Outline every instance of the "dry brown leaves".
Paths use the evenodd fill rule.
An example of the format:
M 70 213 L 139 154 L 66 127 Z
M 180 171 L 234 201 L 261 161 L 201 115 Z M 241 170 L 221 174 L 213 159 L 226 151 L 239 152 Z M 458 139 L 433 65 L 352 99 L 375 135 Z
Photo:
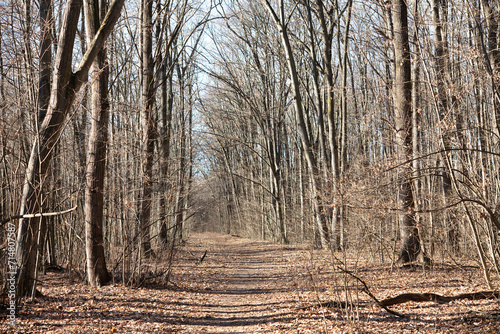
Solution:
M 109 285 L 97 290 L 82 284 L 71 284 L 67 273 L 48 273 L 42 277 L 41 289 L 44 297 L 33 303 L 24 302 L 14 328 L 10 326 L 4 315 L 0 324 L 0 331 L 8 333 L 248 333 L 465 333 L 500 332 L 500 300 L 456 301 L 442 305 L 430 302 L 398 304 L 393 309 L 408 316 L 399 318 L 389 314 L 374 304 L 362 291 L 358 282 L 334 268 L 339 264 L 325 251 L 312 250 L 301 246 L 284 246 L 215 234 L 193 235 L 184 248 L 199 256 L 208 249 L 207 256 L 201 264 L 186 251 L 181 251 L 172 278 L 174 285 L 133 288 L 120 285 Z M 346 267 L 369 284 L 373 294 L 381 299 L 408 292 L 427 292 L 449 295 L 484 290 L 481 270 L 472 267 L 460 268 L 443 264 L 428 268 L 398 269 L 366 262 L 359 254 L 346 254 Z M 349 307 L 345 309 L 308 306 L 327 301 L 347 301 Z M 499 286 L 500 282 L 497 278 L 495 284 Z

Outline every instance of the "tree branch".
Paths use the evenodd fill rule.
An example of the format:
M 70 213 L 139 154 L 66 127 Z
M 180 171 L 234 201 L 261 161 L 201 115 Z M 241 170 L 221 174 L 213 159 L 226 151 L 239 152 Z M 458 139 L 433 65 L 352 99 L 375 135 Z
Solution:
M 338 266 L 337 267 L 338 269 L 354 278 L 360 282 L 363 286 L 362 292 L 363 291 L 364 292 L 371 298 L 375 301 L 375 303 L 389 313 L 395 315 L 399 317 L 404 318 L 407 316 L 403 314 L 392 310 L 386 307 L 390 305 L 385 305 L 384 303 L 380 301 L 372 294 L 367 285 L 363 280 L 354 274 L 350 271 L 344 269 Z
M 116 22 L 120 16 L 122 8 L 124 4 L 124 0 L 113 0 L 105 17 L 103 20 L 101 25 L 83 57 L 78 68 L 73 76 L 74 82 L 74 88 L 76 92 L 85 80 L 85 79 L 92 63 L 101 49 L 107 38 L 113 29 Z
M 22 219 L 29 218 L 44 217 L 62 215 L 73 211 L 77 209 L 77 205 L 76 204 L 73 208 L 66 210 L 57 212 L 45 213 L 28 214 L 20 215 L 15 215 L 8 218 L 4 219 L 0 222 L 0 227 L 2 226 L 11 220 L 15 219 L 19 219 L 24 218 Z

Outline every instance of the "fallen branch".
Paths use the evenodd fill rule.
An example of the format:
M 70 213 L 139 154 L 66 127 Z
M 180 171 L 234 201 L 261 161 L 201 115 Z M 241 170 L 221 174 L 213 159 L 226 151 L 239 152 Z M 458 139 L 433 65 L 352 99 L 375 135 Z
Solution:
M 407 316 L 403 314 L 392 310 L 388 308 L 384 305 L 372 294 L 365 281 L 360 278 L 350 271 L 343 268 L 337 265 L 336 267 L 341 271 L 349 275 L 358 281 L 363 285 L 363 287 L 362 291 L 366 293 L 375 303 L 389 313 L 395 315 L 399 317 L 404 318 Z M 333 254 L 332 255 L 339 263 L 344 264 L 344 263 Z
M 500 291 L 480 291 L 482 292 L 468 293 L 460 294 L 456 296 L 442 296 L 437 294 L 431 293 L 407 293 L 401 294 L 395 297 L 386 299 L 381 301 L 380 304 L 382 306 L 390 306 L 404 303 L 412 301 L 415 302 L 425 302 L 430 301 L 441 304 L 449 303 L 449 302 L 457 300 L 471 300 L 494 299 L 500 299 Z
M 375 303 L 389 313 L 402 318 L 407 316 L 403 314 L 392 310 L 386 307 L 390 305 L 385 305 L 381 302 L 372 294 L 367 285 L 363 280 L 351 272 L 339 266 L 337 266 L 338 269 L 345 273 L 349 275 L 360 282 L 363 286 L 362 291 L 366 293 Z M 306 309 L 317 306 L 323 307 L 340 308 L 346 308 L 348 302 L 340 301 L 329 301 L 327 302 L 319 303 L 312 305 L 306 306 L 299 309 Z M 340 260 L 338 261 L 343 263 Z
M 11 220 L 15 219 L 28 218 L 44 217 L 61 215 L 64 214 L 71 212 L 77 209 L 77 205 L 76 204 L 73 208 L 63 211 L 47 213 L 26 214 L 22 215 L 15 215 L 8 218 L 2 220 L 0 224 L 0 228 L 2 226 Z
M 200 265 L 206 256 L 208 251 L 206 249 L 204 252 L 202 256 L 200 257 L 197 256 L 189 250 L 186 250 L 189 254 L 197 260 Z
M 403 314 L 392 310 L 387 307 L 389 305 L 383 305 L 370 291 L 366 283 L 360 278 L 351 272 L 342 268 L 338 266 L 337 267 L 337 268 L 359 281 L 363 286 L 363 287 L 362 291 L 366 293 L 369 297 L 373 299 L 377 305 L 378 305 L 382 308 L 389 313 L 397 316 L 403 318 L 407 316 Z

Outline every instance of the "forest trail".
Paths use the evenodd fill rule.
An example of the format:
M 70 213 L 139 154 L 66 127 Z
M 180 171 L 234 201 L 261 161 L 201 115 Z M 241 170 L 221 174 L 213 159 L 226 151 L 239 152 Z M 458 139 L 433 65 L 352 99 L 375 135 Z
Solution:
M 309 285 L 302 275 L 304 260 L 308 253 L 307 247 L 291 247 L 215 233 L 192 234 L 183 245 L 179 247 L 170 280 L 167 285 L 146 283 L 137 289 L 119 284 L 110 284 L 97 290 L 77 281 L 69 272 L 49 272 L 41 277 L 40 289 L 44 296 L 35 302 L 24 304 L 14 328 L 8 326 L 4 318 L 0 325 L 0 332 L 19 333 L 51 332 L 56 333 L 271 333 L 287 329 L 296 334 L 301 315 L 308 312 L 296 310 L 301 298 L 300 291 L 311 290 L 297 288 L 301 284 Z M 315 323 L 323 321 L 322 314 L 311 314 L 303 325 L 317 329 Z M 160 258 L 149 265 L 152 272 L 161 272 L 164 265 Z M 206 256 L 202 262 L 197 261 L 206 251 Z
M 190 326 L 198 326 L 199 332 L 214 333 L 255 333 L 261 331 L 271 324 L 282 324 L 293 320 L 297 301 L 294 295 L 297 285 L 295 281 L 296 273 L 290 265 L 292 259 L 291 252 L 298 252 L 298 249 L 285 247 L 264 242 L 258 242 L 247 239 L 232 236 L 208 233 L 192 236 L 185 246 L 186 250 L 200 257 L 207 249 L 207 254 L 202 264 L 193 269 L 193 274 L 200 278 L 203 283 L 202 292 L 205 296 L 205 303 L 198 305 L 193 305 L 193 315 L 190 320 Z
M 9 325 L 5 315 L 0 322 L 0 333 L 281 333 L 422 333 L 500 333 L 499 300 L 460 301 L 441 304 L 431 302 L 421 303 L 408 303 L 390 307 L 408 316 L 404 318 L 396 317 L 376 306 L 362 293 L 358 282 L 334 269 L 330 252 L 323 250 L 312 250 L 309 246 L 281 245 L 214 233 L 192 234 L 183 245 L 179 247 L 170 282 L 166 284 L 160 280 L 146 282 L 140 287 L 132 287 L 117 283 L 94 289 L 83 283 L 69 270 L 41 274 L 39 287 L 44 296 L 33 302 L 23 302 L 14 327 Z M 354 252 L 347 254 L 348 266 L 368 283 L 373 293 L 380 299 L 408 292 L 430 292 L 448 296 L 481 289 L 481 271 L 472 267 L 457 268 L 447 264 L 436 265 L 431 269 L 391 269 L 390 264 L 375 264 L 369 253 Z M 352 302 L 349 309 L 309 307 L 319 302 L 346 300 L 346 285 L 348 289 L 347 299 Z M 165 265 L 160 258 L 146 265 L 151 273 L 163 273 Z M 207 251 L 202 263 L 198 260 Z

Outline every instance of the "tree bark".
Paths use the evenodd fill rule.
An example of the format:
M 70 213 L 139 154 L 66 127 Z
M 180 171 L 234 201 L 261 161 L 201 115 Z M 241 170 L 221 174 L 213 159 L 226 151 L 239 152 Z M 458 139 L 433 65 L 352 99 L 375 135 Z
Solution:
M 170 155 L 170 146 L 172 123 L 173 95 L 173 80 L 172 72 L 168 70 L 171 66 L 171 55 L 167 54 L 165 59 L 163 60 L 161 68 L 161 97 L 162 105 L 161 110 L 162 122 L 162 126 L 160 138 L 161 148 L 161 165 L 160 169 L 161 181 L 160 181 L 162 192 L 160 199 L 160 231 L 159 238 L 162 245 L 166 246 L 168 242 L 167 210 L 167 206 L 171 199 L 167 191 L 169 188 L 167 182 L 168 166 Z M 167 71 L 169 72 L 167 77 Z
M 84 210 L 85 218 L 86 244 L 87 266 L 88 280 L 91 286 L 98 287 L 108 282 L 111 277 L 106 267 L 103 239 L 104 201 L 104 189 L 105 171 L 107 152 L 109 103 L 108 90 L 109 67 L 107 63 L 106 51 L 103 47 L 90 67 L 91 93 L 91 127 L 89 137 L 87 153 L 85 200 Z M 90 43 L 99 28 L 101 20 L 105 13 L 106 4 L 104 0 L 93 0 L 84 3 L 87 35 L 87 42 Z
M 186 171 L 186 141 L 187 137 L 186 128 L 186 109 L 185 92 L 186 86 L 185 82 L 187 78 L 187 73 L 184 66 L 184 56 L 176 66 L 179 86 L 179 130 L 179 144 L 180 148 L 179 153 L 179 159 L 178 182 L 175 209 L 175 232 L 177 232 L 179 240 L 182 241 L 185 215 L 185 199 L 186 195 L 185 191 Z M 172 244 L 174 244 L 176 236 L 174 233 Z
M 408 28 L 408 11 L 406 0 L 392 0 L 392 8 L 394 32 L 393 40 L 394 50 L 395 71 L 394 80 L 394 107 L 396 134 L 396 149 L 399 161 L 408 161 L 412 159 L 411 114 L 411 94 L 412 90 L 411 75 L 411 67 L 409 43 Z M 413 196 L 411 176 L 412 174 L 411 164 L 405 164 L 399 168 L 398 183 L 398 203 L 401 245 L 399 261 L 403 263 L 416 260 L 417 256 L 420 251 L 420 241 L 415 219 L 415 205 Z
M 500 9 L 495 4 L 495 0 L 493 5 L 490 4 L 490 0 L 481 0 L 481 5 L 487 25 L 487 34 L 488 54 L 486 55 L 488 64 L 485 65 L 490 68 L 494 92 L 493 93 L 493 107 L 496 129 L 500 134 L 500 87 L 498 78 L 498 74 L 500 71 L 500 50 L 498 49 L 499 41 L 499 20 L 498 15 Z
M 153 0 L 142 0 L 142 25 L 141 29 L 142 33 L 142 93 L 141 108 L 143 127 L 142 172 L 143 175 L 142 180 L 143 185 L 142 198 L 142 204 L 140 216 L 140 233 L 141 251 L 144 257 L 149 257 L 152 253 L 150 238 L 150 224 L 152 199 L 153 155 L 155 135 L 154 131 L 153 110 L 155 90 L 153 57 L 152 52 L 152 41 L 153 27 L 152 16 Z
M 418 159 L 420 146 L 419 147 L 420 129 L 420 111 L 420 72 L 421 52 L 418 42 L 416 45 L 412 62 L 412 93 L 411 110 L 412 114 L 411 118 L 412 138 L 412 148 L 413 160 L 412 164 L 413 174 L 413 193 L 415 210 L 419 212 L 422 205 L 422 185 L 420 169 L 420 160 Z M 414 28 L 413 37 L 416 42 L 419 37 L 420 15 L 418 9 L 420 0 L 413 0 L 413 6 Z M 421 218 L 417 213 L 415 219 L 417 226 L 420 225 Z M 421 242 L 421 250 L 424 255 L 427 256 L 424 246 L 424 242 Z M 422 241 L 422 235 L 419 229 L 419 236 Z M 433 241 L 431 236 L 431 245 Z
M 39 111 L 38 116 L 38 123 L 41 124 L 46 115 L 50 100 L 51 84 L 50 80 L 52 73 L 52 31 L 53 23 L 52 0 L 41 0 L 39 8 L 40 16 L 41 33 L 40 52 L 39 56 L 40 60 L 39 71 L 38 106 Z

